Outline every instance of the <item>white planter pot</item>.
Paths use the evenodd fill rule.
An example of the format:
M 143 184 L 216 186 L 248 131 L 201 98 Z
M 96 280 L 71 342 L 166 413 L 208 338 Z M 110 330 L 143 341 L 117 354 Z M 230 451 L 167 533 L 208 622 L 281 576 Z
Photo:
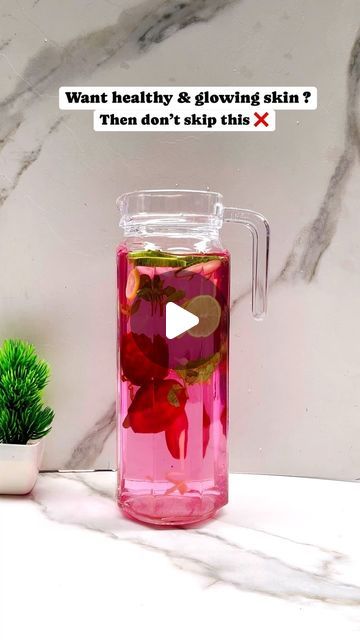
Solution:
M 36 482 L 38 475 L 44 448 L 44 444 L 43 439 L 22 445 L 14 444 L 0 444 L 0 494 L 12 494 L 23 495 L 29 493 L 33 488 Z

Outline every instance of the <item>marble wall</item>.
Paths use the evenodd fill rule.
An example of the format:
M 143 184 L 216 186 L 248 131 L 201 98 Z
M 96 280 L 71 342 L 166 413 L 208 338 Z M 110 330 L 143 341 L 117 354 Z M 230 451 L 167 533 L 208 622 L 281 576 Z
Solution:
M 360 477 L 360 344 L 358 330 L 360 277 L 359 228 L 359 143 L 360 16 L 358 0 L 330 1 L 241 0 L 140 0 L 62 0 L 2 0 L 0 36 L 0 207 L 0 339 L 19 336 L 32 342 L 52 365 L 53 374 L 47 399 L 57 412 L 53 430 L 47 441 L 44 469 L 114 468 L 115 284 L 114 252 L 120 238 L 114 201 L 119 193 L 138 188 L 207 188 L 224 193 L 227 204 L 259 209 L 268 217 L 272 230 L 271 273 L 269 315 L 264 323 L 253 322 L 250 312 L 250 242 L 246 234 L 224 229 L 225 243 L 234 252 L 232 294 L 231 464 L 234 471 L 287 474 L 353 479 Z M 319 110 L 310 112 L 278 112 L 276 133 L 258 135 L 250 133 L 94 133 L 91 112 L 59 112 L 57 90 L 62 85 L 317 85 Z

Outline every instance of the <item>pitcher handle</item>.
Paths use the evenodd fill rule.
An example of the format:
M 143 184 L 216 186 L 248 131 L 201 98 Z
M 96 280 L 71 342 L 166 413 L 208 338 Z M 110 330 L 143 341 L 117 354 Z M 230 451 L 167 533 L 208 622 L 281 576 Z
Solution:
M 259 213 L 254 211 L 229 207 L 225 207 L 223 211 L 224 221 L 243 224 L 250 230 L 253 239 L 252 246 L 252 313 L 255 319 L 262 319 L 266 313 L 267 307 L 268 281 L 269 248 L 270 242 L 270 232 L 269 225 L 265 217 Z

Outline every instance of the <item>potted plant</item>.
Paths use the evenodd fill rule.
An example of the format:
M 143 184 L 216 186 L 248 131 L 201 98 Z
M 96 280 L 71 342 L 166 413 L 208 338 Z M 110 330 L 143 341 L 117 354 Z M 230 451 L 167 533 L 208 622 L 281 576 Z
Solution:
M 43 438 L 50 430 L 54 415 L 53 410 L 43 404 L 42 393 L 49 379 L 50 371 L 47 363 L 39 359 L 33 346 L 21 340 L 6 340 L 0 350 L 0 494 L 25 494 L 30 492 L 35 484 L 38 474 L 43 451 Z

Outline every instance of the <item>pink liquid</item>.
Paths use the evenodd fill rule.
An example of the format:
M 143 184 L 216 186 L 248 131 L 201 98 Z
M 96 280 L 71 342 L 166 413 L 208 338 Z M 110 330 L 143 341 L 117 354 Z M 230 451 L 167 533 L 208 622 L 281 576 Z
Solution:
M 118 435 L 119 457 L 118 495 L 119 506 L 130 516 L 145 522 L 167 525 L 186 524 L 209 518 L 228 501 L 227 409 L 229 293 L 229 257 L 227 253 L 216 254 L 216 261 L 192 269 L 200 273 L 193 276 L 190 271 L 173 266 L 141 265 L 141 260 L 129 259 L 127 248 L 121 246 L 118 251 L 118 394 Z M 174 302 L 182 306 L 195 297 L 202 295 L 215 297 L 221 308 L 221 316 L 217 328 L 208 337 L 192 337 L 187 334 L 169 341 L 165 336 L 165 306 L 172 294 L 172 289 L 176 290 Z M 126 291 L 130 272 L 135 268 L 136 274 L 135 283 L 130 279 L 134 286 Z

